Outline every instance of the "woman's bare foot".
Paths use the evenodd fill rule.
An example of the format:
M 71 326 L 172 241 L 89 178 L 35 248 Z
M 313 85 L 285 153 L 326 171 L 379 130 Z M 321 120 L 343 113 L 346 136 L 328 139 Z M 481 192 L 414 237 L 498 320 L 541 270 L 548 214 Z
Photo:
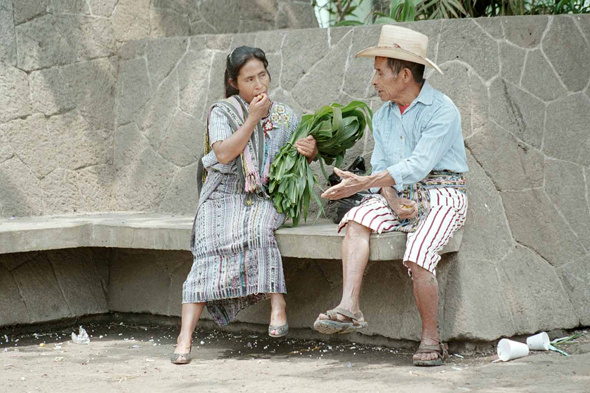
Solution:
M 187 359 L 187 355 L 189 355 L 191 351 L 192 343 L 192 337 L 184 337 L 183 335 L 179 335 L 177 339 L 177 344 L 175 349 L 174 354 L 183 355 L 185 355 L 184 358 Z
M 282 294 L 272 294 L 271 297 L 271 305 L 272 309 L 271 312 L 270 325 L 274 327 L 278 327 L 283 326 L 287 324 L 286 307 L 286 303 Z M 272 335 L 278 335 L 281 333 L 277 329 L 273 329 L 268 332 Z

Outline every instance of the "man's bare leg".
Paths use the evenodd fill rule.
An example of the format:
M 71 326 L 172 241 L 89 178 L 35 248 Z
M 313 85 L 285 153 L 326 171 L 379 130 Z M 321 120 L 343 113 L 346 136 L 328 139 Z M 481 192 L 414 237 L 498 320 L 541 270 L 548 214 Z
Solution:
M 413 283 L 413 290 L 416 303 L 418 309 L 422 320 L 422 325 L 421 342 L 426 345 L 438 345 L 440 341 L 437 325 L 438 302 L 439 298 L 438 293 L 438 283 L 435 275 L 420 266 L 408 261 L 407 264 L 412 273 Z M 413 359 L 420 360 L 433 360 L 438 357 L 435 353 L 414 354 Z
M 181 329 L 180 333 L 177 339 L 177 344 L 174 353 L 182 354 L 186 354 L 190 352 L 192 341 L 192 336 L 197 323 L 203 310 L 205 303 L 184 303 L 182 306 Z
M 352 221 L 347 224 L 347 231 L 342 246 L 343 268 L 343 291 L 341 301 L 337 308 L 342 308 L 357 314 L 360 310 L 359 300 L 362 280 L 369 256 L 369 241 L 371 229 Z M 330 319 L 324 314 L 320 314 L 319 319 Z M 344 316 L 338 315 L 338 320 L 347 320 Z

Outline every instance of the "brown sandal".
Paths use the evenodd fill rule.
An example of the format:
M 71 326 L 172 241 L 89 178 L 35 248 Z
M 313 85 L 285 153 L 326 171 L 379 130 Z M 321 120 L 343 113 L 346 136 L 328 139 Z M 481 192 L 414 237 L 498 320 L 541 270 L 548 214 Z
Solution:
M 437 358 L 430 360 L 425 360 L 413 359 L 414 366 L 429 367 L 434 366 L 438 366 L 442 365 L 444 360 L 448 359 L 448 348 L 447 344 L 442 343 L 435 345 L 426 345 L 421 343 L 418 349 L 414 354 L 437 353 Z
M 336 308 L 325 312 L 329 319 L 317 319 L 314 323 L 314 329 L 319 332 L 325 334 L 346 334 L 354 332 L 367 327 L 368 323 L 364 319 L 362 312 L 354 314 L 347 310 L 340 308 Z M 338 319 L 338 314 L 342 315 L 350 321 L 342 321 Z

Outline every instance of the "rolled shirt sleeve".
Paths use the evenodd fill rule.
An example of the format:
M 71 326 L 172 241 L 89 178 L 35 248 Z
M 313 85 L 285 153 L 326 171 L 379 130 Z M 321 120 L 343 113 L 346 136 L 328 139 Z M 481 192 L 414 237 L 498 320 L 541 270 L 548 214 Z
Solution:
M 371 158 L 371 163 L 372 173 L 378 173 L 388 168 L 388 164 L 387 157 L 384 147 L 385 146 L 383 138 L 381 134 L 381 127 L 378 126 L 382 120 L 380 117 L 381 112 L 378 112 L 372 120 L 373 125 L 373 129 L 374 147 Z M 381 188 L 377 187 L 373 187 L 368 190 L 372 193 L 379 193 Z

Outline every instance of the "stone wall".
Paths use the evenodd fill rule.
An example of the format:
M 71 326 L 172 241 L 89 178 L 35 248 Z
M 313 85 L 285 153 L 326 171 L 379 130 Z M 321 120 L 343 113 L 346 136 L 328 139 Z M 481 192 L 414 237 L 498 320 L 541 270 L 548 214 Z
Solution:
M 419 22 L 408 25 L 430 36 L 429 57 L 441 66 L 446 75 L 430 75 L 431 83 L 451 97 L 460 109 L 468 154 L 470 210 L 460 253 L 443 259 L 438 276 L 445 295 L 441 304 L 446 338 L 484 340 L 541 330 L 590 325 L 590 197 L 589 193 L 590 103 L 590 16 L 540 16 Z M 192 215 L 197 201 L 195 178 L 197 156 L 202 147 L 206 107 L 224 94 L 222 76 L 225 59 L 231 48 L 244 44 L 259 46 L 269 54 L 272 99 L 289 104 L 299 113 L 313 111 L 318 105 L 361 99 L 377 109 L 381 104 L 369 84 L 373 67 L 369 59 L 353 59 L 356 52 L 377 42 L 379 26 L 366 27 L 277 31 L 243 34 L 147 39 L 130 42 L 117 49 L 116 39 L 80 28 L 74 36 L 96 41 L 86 53 L 76 40 L 53 53 L 45 45 L 37 45 L 44 55 L 13 50 L 14 63 L 5 62 L 0 73 L 0 102 L 4 109 L 0 114 L 0 203 L 3 215 L 45 214 L 78 210 L 133 210 Z M 370 332 L 398 338 L 414 338 L 418 324 L 411 303 L 409 286 L 400 267 L 371 264 L 362 300 L 374 323 Z M 316 308 L 332 307 L 340 285 L 337 279 L 315 280 L 311 287 L 295 275 L 287 283 L 293 300 L 312 292 Z M 137 265 L 131 272 L 149 265 L 142 278 L 157 279 L 164 271 L 181 269 L 165 254 L 123 258 Z M 308 326 L 312 312 L 300 298 L 291 307 L 294 326 Z M 350 151 L 346 163 L 359 154 L 369 158 L 374 142 L 369 134 Z M 243 320 L 264 323 L 267 318 L 258 307 L 242 315 Z M 82 54 L 89 58 L 54 67 L 46 63 Z M 303 271 L 320 271 L 313 261 L 297 261 L 292 264 Z M 33 29 L 20 39 L 45 38 L 54 33 Z M 177 314 L 168 302 L 153 313 Z M 56 15 L 47 15 L 16 26 L 17 34 L 22 27 Z M 110 270 L 124 280 L 128 266 Z M 110 304 L 112 308 L 126 312 L 128 304 Z M 394 319 L 401 328 L 382 331 Z M 109 287 L 123 291 L 125 286 L 111 280 Z M 396 308 L 385 315 L 379 311 L 387 306 Z M 338 264 L 326 266 L 337 276 Z M 399 286 L 392 290 L 388 276 Z M 12 49 L 3 42 L 5 54 Z
M 0 0 L 0 137 L 0 217 L 80 212 L 107 211 L 115 208 L 113 193 L 114 175 L 114 133 L 116 126 L 116 102 L 119 67 L 118 49 L 127 42 L 152 37 L 184 36 L 208 33 L 231 33 L 288 28 L 315 27 L 317 23 L 311 5 L 305 1 L 273 0 Z M 139 88 L 157 89 L 161 76 L 156 69 L 165 59 L 149 57 L 153 79 L 137 81 L 146 85 Z
M 0 326 L 35 323 L 94 314 L 100 314 L 108 312 L 109 263 L 111 251 L 106 249 L 92 249 L 87 248 L 52 251 L 9 254 L 0 255 Z
M 565 328 L 590 324 L 590 307 L 585 300 L 590 292 L 590 213 L 588 183 L 590 138 L 587 127 L 590 122 L 590 16 L 540 16 L 421 22 L 409 25 L 431 37 L 428 56 L 441 66 L 446 75 L 431 75 L 429 81 L 452 98 L 461 111 L 463 131 L 468 151 L 470 210 L 460 253 L 443 261 L 448 270 L 441 277 L 447 292 L 444 303 L 445 334 L 455 338 L 486 339 L 558 327 Z M 115 133 L 115 198 L 117 209 L 192 214 L 197 201 L 195 179 L 197 155 L 201 148 L 207 106 L 222 96 L 224 60 L 231 49 L 242 44 L 259 46 L 268 53 L 271 76 L 271 98 L 290 105 L 299 113 L 312 111 L 320 105 L 357 99 L 367 101 L 375 111 L 381 104 L 369 84 L 373 63 L 367 59 L 354 59 L 354 53 L 377 42 L 380 26 L 364 27 L 265 32 L 242 35 L 160 39 L 127 44 L 119 53 L 118 127 Z M 348 153 L 347 162 L 359 154 L 369 158 L 374 142 L 369 134 Z M 377 302 L 386 282 L 366 291 L 378 291 L 370 297 Z

